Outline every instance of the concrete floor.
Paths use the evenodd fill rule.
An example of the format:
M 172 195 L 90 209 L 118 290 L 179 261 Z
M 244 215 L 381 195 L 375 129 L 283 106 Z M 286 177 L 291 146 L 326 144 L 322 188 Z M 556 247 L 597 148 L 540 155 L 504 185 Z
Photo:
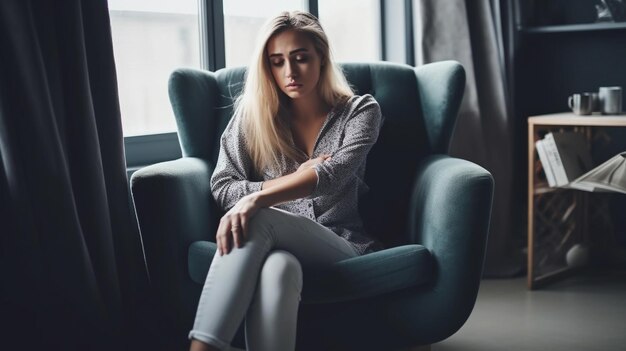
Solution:
M 472 314 L 464 326 L 453 336 L 439 343 L 432 345 L 432 351 L 487 351 L 504 350 L 527 351 L 596 350 L 601 351 L 626 350 L 626 270 L 606 273 L 584 273 L 547 286 L 539 290 L 527 291 L 525 278 L 482 281 L 476 305 Z

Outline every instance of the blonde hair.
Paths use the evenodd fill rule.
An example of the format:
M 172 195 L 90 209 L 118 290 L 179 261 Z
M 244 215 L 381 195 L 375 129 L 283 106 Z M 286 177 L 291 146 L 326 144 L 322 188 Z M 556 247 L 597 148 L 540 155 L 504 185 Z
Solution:
M 289 143 L 290 128 L 288 122 L 284 118 L 284 112 L 286 104 L 289 98 L 278 88 L 271 72 L 269 60 L 266 53 L 267 44 L 272 37 L 287 30 L 294 30 L 307 34 L 321 58 L 322 65 L 317 88 L 321 98 L 330 106 L 335 106 L 346 101 L 354 94 L 341 70 L 332 61 L 328 39 L 317 18 L 309 13 L 297 11 L 283 12 L 266 23 L 259 37 L 253 60 L 247 69 L 245 84 L 242 94 L 238 97 L 235 103 L 235 115 L 241 117 L 243 129 L 247 140 L 247 148 L 253 162 L 256 171 L 260 172 L 266 168 L 281 172 L 279 168 L 281 155 L 294 160 L 302 161 L 302 154 Z

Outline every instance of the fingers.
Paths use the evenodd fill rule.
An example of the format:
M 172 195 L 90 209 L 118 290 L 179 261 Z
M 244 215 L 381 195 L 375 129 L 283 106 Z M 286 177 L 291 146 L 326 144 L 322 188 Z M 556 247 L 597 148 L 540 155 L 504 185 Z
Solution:
M 240 225 L 238 219 L 232 222 L 231 223 L 231 229 L 232 237 L 234 242 L 234 246 L 238 248 L 241 247 L 241 232 L 242 230 Z
M 216 242 L 220 255 L 228 254 L 231 248 L 231 244 L 230 240 L 233 240 L 233 247 L 239 248 L 243 246 L 248 232 L 248 224 L 251 217 L 255 214 L 259 207 L 253 196 L 247 195 L 240 199 L 234 207 L 230 210 L 221 218 L 216 236 Z
M 325 162 L 323 161 L 328 161 L 332 159 L 332 155 L 328 154 L 323 154 L 319 156 L 311 159 L 303 163 L 298 167 L 298 171 L 304 170 L 307 169 L 312 168 L 316 165 Z
M 224 235 L 220 238 L 220 255 L 227 255 L 230 251 L 230 245 L 228 236 Z
M 331 155 L 327 154 L 323 154 L 311 160 L 312 161 L 315 163 L 323 162 L 331 157 Z
M 230 231 L 230 227 L 229 223 L 222 218 L 219 225 L 218 230 L 216 234 L 216 242 L 219 254 L 222 255 L 227 254 L 229 245 L 227 236 Z
M 248 222 L 245 216 L 230 215 L 232 216 L 224 216 L 220 222 L 216 236 L 216 242 L 219 254 L 225 255 L 231 252 L 231 237 L 233 242 L 233 247 L 239 248 L 243 246 L 247 231 Z
M 305 163 L 305 165 L 313 167 L 315 165 L 323 162 L 330 159 L 331 157 L 331 155 L 324 154 L 312 159 L 311 159 Z
M 248 236 L 248 219 L 244 216 L 243 215 L 240 219 L 240 221 L 242 229 L 242 237 L 244 241 L 247 240 Z
M 218 251 L 220 255 L 227 255 L 231 250 L 231 242 L 232 222 L 228 216 L 225 216 L 221 219 L 216 236 L 216 243 L 218 247 Z
M 217 249 L 219 255 L 222 255 L 221 242 L 221 237 L 220 232 L 222 227 L 222 223 L 220 220 L 220 224 L 219 224 L 215 239 L 216 239 Z

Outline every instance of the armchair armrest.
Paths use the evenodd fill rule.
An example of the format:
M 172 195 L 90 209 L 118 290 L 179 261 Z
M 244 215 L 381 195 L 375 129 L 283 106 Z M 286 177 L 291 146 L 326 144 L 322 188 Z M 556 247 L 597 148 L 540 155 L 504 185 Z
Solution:
M 478 291 L 485 255 L 492 203 L 494 184 L 493 176 L 485 169 L 471 162 L 443 155 L 436 155 L 426 159 L 418 171 L 413 190 L 410 208 L 411 213 L 409 226 L 410 240 L 423 245 L 430 250 L 434 260 L 433 286 L 416 301 L 415 311 L 419 310 L 419 320 L 427 330 L 424 334 L 433 336 L 435 342 L 451 335 L 462 326 L 472 311 Z M 424 323 L 425 321 L 437 321 L 437 323 Z M 445 336 L 441 332 L 449 332 Z
M 177 160 L 155 164 L 141 169 L 134 173 L 131 179 L 131 188 L 143 242 L 152 290 L 165 319 L 166 328 L 180 326 L 191 327 L 197 297 L 188 296 L 190 291 L 194 291 L 193 283 L 189 277 L 187 263 L 189 246 L 196 240 L 214 240 L 214 226 L 219 213 L 210 191 L 210 178 L 214 167 L 207 161 L 200 158 L 186 157 Z M 180 335 L 184 335 L 185 331 L 180 331 Z

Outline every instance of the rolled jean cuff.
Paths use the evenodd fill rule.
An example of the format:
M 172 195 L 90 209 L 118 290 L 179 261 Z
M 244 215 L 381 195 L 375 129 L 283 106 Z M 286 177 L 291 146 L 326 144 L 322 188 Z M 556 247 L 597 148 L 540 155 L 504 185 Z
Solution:
M 192 338 L 216 347 L 221 350 L 229 350 L 230 344 L 219 339 L 209 334 L 198 331 L 193 330 L 189 333 L 188 337 L 191 341 Z

